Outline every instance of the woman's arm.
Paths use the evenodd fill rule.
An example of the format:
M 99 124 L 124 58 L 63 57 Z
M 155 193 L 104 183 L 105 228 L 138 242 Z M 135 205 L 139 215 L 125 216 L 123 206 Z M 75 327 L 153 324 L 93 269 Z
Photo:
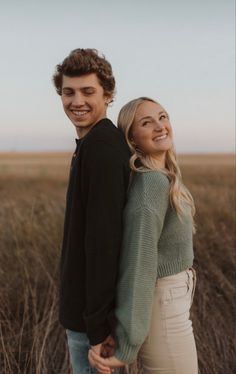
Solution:
M 120 262 L 119 277 L 117 293 L 116 309 L 115 312 L 118 322 L 116 331 L 118 339 L 118 349 L 116 350 L 115 357 L 120 360 L 129 363 L 135 360 L 136 356 L 148 333 L 150 323 L 154 293 L 157 275 L 158 255 L 158 243 L 162 230 L 167 209 L 169 202 L 169 183 L 165 176 L 156 173 L 143 176 L 144 181 L 139 189 L 140 197 L 137 193 L 137 202 L 133 201 L 127 205 L 125 212 L 123 247 Z M 135 195 L 136 191 L 130 192 Z M 134 208 L 137 203 L 138 207 Z M 139 188 L 138 184 L 135 188 Z

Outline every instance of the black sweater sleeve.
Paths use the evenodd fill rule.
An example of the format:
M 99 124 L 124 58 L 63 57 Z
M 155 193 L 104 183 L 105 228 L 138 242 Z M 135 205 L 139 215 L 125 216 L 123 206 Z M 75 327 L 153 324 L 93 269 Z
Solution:
M 122 217 L 128 181 L 128 160 L 120 150 L 108 143 L 100 141 L 94 141 L 87 144 L 83 157 L 84 161 L 82 166 L 83 176 L 82 180 L 85 199 L 84 203 L 86 208 L 85 257 L 86 255 L 86 309 L 84 315 L 88 337 L 92 345 L 101 343 L 111 332 L 111 322 L 113 319 L 113 314 L 118 268 L 118 263 L 121 246 L 122 234 Z

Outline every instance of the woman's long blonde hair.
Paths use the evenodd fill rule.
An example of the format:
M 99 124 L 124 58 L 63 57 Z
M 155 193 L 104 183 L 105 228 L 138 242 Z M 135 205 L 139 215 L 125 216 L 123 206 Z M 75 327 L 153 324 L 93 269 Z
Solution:
M 149 101 L 158 104 L 156 101 L 147 97 L 140 97 L 129 102 L 121 108 L 118 118 L 118 127 L 124 132 L 126 140 L 131 151 L 130 166 L 131 170 L 135 172 L 143 172 L 151 170 L 156 170 L 157 168 L 151 157 L 142 153 L 131 141 L 132 135 L 132 127 L 137 109 L 142 102 Z M 170 202 L 180 218 L 183 212 L 183 204 L 187 204 L 190 208 L 192 216 L 193 217 L 195 213 L 195 208 L 193 199 L 190 193 L 183 183 L 181 173 L 177 161 L 176 153 L 173 145 L 166 153 L 165 165 L 165 169 L 161 169 L 162 172 L 167 175 L 170 181 Z

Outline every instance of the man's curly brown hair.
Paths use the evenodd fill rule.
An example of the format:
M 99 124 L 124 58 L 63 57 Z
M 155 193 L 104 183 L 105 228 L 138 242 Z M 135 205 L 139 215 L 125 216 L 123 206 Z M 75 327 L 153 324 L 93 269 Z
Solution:
M 62 63 L 57 65 L 55 73 L 53 76 L 53 82 L 55 86 L 56 90 L 59 95 L 62 95 L 62 85 L 63 75 L 71 77 L 81 76 L 87 74 L 95 73 L 100 83 L 104 90 L 104 94 L 110 97 L 113 99 L 115 92 L 115 81 L 110 63 L 106 60 L 104 56 L 99 56 L 97 49 L 91 49 L 75 49 L 66 57 Z

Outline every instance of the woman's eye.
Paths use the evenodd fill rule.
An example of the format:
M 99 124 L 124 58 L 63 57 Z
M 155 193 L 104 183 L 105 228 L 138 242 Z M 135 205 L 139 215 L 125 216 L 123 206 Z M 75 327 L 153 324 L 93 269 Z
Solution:
M 163 114 L 160 116 L 160 120 L 163 119 L 169 119 L 169 118 L 168 114 Z
M 142 123 L 143 128 L 144 127 L 146 126 L 151 122 L 148 121 L 146 121 Z

